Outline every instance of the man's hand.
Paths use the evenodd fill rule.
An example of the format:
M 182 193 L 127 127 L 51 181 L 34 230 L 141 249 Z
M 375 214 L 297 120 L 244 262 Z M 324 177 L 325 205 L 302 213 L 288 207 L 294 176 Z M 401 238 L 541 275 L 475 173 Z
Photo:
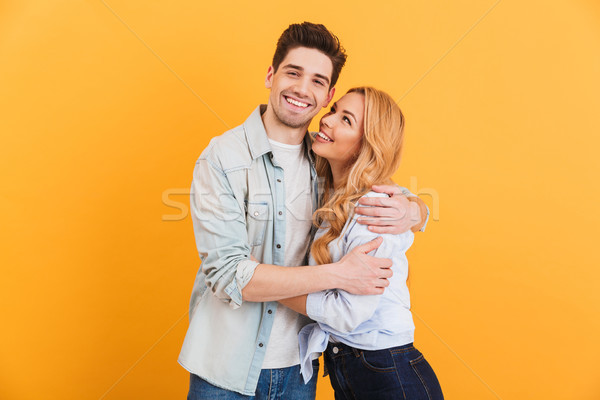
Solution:
M 390 185 L 374 185 L 371 190 L 381 193 L 385 193 L 392 197 L 364 197 L 359 200 L 359 204 L 372 207 L 356 207 L 355 212 L 366 217 L 359 218 L 357 222 L 368 226 L 369 230 L 375 233 L 384 234 L 398 234 L 403 233 L 411 229 L 415 231 L 419 230 L 425 222 L 423 221 L 421 209 L 425 207 L 423 202 L 418 197 L 409 199 L 401 193 L 398 187 Z
M 373 257 L 366 254 L 376 249 L 383 243 L 383 239 L 379 237 L 367 243 L 356 247 L 352 251 L 348 253 L 337 263 L 339 277 L 343 283 L 338 287 L 352 294 L 367 295 L 382 294 L 389 283 L 388 279 L 394 274 L 391 269 L 392 263 L 391 259 Z

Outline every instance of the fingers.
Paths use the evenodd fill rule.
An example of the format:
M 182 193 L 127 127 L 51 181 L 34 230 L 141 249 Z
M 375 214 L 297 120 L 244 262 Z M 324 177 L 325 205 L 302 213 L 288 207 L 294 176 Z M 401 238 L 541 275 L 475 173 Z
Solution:
M 385 289 L 386 288 L 375 287 L 377 288 L 373 288 L 372 291 L 366 293 L 364 294 L 371 295 L 380 295 L 384 293 Z
M 376 258 L 377 262 L 378 260 L 377 265 L 380 269 L 379 276 L 383 278 L 387 278 L 391 277 L 393 273 L 391 269 L 391 268 L 393 264 L 391 259 L 387 258 Z
M 377 288 L 381 288 L 383 289 L 389 286 L 390 284 L 389 279 L 382 279 L 378 282 L 377 287 Z
M 361 215 L 369 216 L 386 217 L 390 217 L 394 216 L 395 209 L 390 207 L 355 207 L 355 213 Z
M 372 190 L 379 193 L 385 193 L 391 196 L 395 194 L 400 194 L 402 193 L 398 187 L 394 185 L 372 185 Z
M 395 204 L 395 200 L 389 197 L 361 197 L 358 202 L 362 205 L 366 206 L 379 207 L 391 207 Z M 361 208 L 360 207 L 356 207 L 355 211 Z
M 377 226 L 369 225 L 368 230 L 374 233 L 381 234 L 397 234 L 399 229 L 397 226 L 392 226 L 388 225 L 384 226 Z M 409 227 L 406 227 L 405 231 L 409 229 Z M 402 230 L 399 232 L 403 232 Z
M 388 218 L 360 218 L 357 222 L 363 225 L 376 226 L 395 226 L 399 224 L 399 220 L 398 219 Z
M 362 253 L 366 254 L 376 249 L 382 244 L 383 240 L 381 237 L 377 237 L 369 242 L 356 247 L 355 251 L 356 250 Z

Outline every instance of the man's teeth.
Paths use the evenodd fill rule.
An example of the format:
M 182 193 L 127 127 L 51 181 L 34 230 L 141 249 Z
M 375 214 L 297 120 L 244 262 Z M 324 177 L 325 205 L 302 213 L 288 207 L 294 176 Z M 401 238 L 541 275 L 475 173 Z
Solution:
M 308 104 L 300 102 L 290 98 L 286 97 L 286 101 L 291 104 L 301 107 L 305 108 L 308 107 Z
M 323 139 L 330 142 L 333 142 L 333 140 L 332 140 L 326 136 L 326 135 L 321 132 L 318 132 L 317 135 Z

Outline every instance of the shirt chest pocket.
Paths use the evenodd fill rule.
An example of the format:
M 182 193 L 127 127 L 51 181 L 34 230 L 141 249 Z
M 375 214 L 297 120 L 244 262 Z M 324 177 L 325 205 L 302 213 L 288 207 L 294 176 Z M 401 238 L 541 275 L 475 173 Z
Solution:
M 247 233 L 250 246 L 257 246 L 262 245 L 265 235 L 267 224 L 269 220 L 269 205 L 265 202 L 247 202 L 246 223 Z

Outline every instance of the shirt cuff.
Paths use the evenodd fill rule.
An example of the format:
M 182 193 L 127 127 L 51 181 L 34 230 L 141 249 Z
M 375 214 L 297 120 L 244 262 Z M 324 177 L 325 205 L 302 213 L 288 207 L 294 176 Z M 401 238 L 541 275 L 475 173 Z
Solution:
M 238 263 L 234 281 L 233 281 L 226 287 L 225 292 L 230 296 L 231 300 L 229 304 L 231 308 L 236 309 L 240 307 L 243 301 L 242 296 L 242 290 L 248 283 L 252 277 L 256 268 L 259 264 L 259 262 L 251 260 L 244 260 Z
M 323 315 L 322 296 L 323 292 L 314 292 L 316 293 L 311 293 L 307 295 L 306 306 L 306 310 L 308 317 L 315 321 L 319 321 L 323 319 Z
M 425 229 L 427 225 L 429 219 L 430 213 L 430 211 L 427 205 L 425 205 L 427 212 L 427 214 L 425 222 L 419 231 L 421 232 L 425 232 Z

